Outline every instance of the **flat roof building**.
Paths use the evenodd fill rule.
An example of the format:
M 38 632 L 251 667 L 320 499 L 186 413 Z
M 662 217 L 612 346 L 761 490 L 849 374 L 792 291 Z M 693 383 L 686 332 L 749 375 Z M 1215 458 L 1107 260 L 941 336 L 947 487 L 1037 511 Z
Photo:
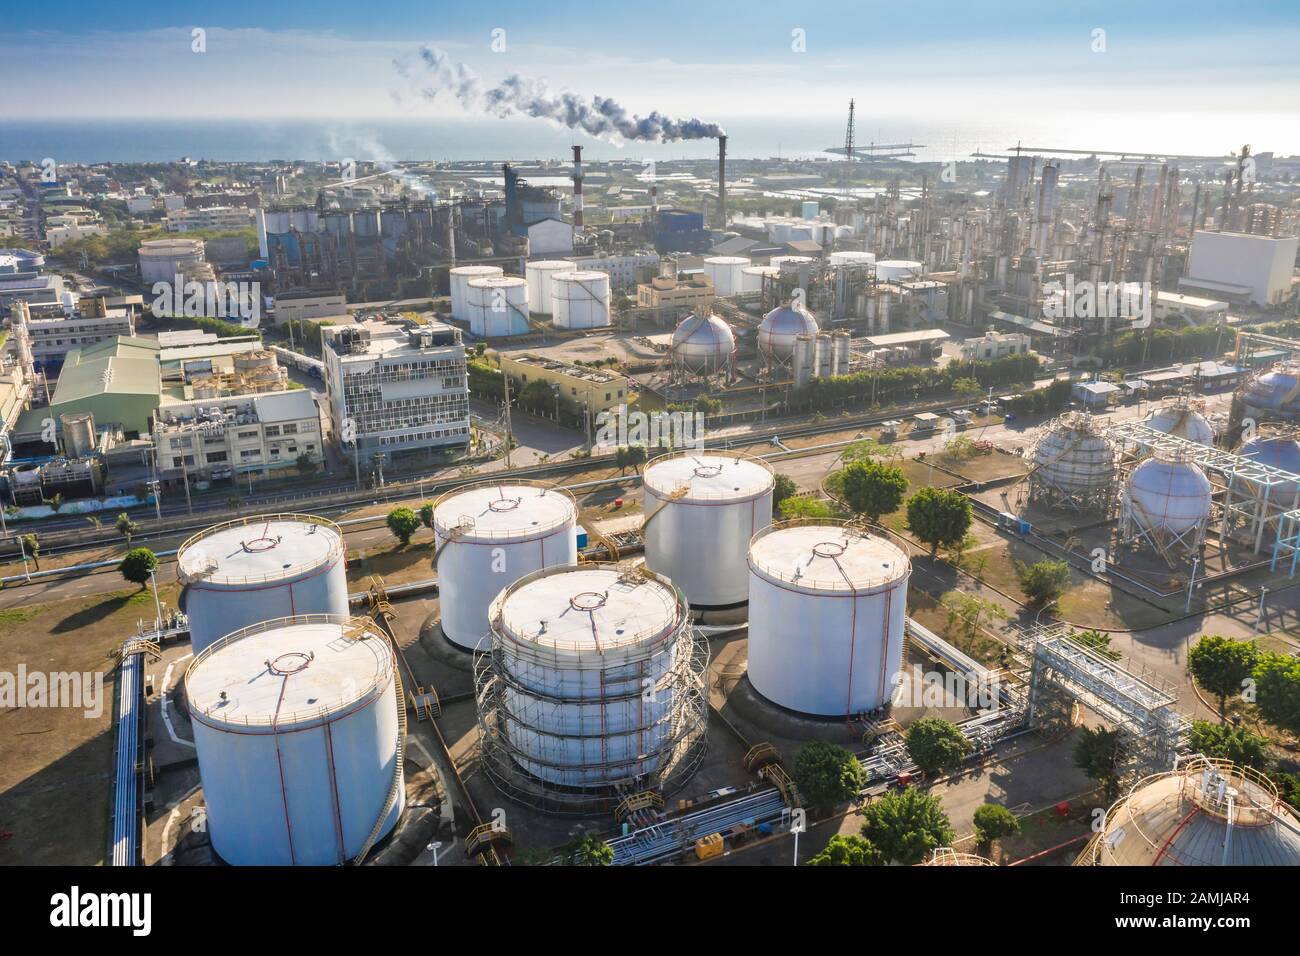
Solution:
M 462 446 L 470 441 L 470 424 L 466 354 L 459 330 L 443 323 L 420 323 L 407 319 L 371 320 L 350 325 L 322 327 L 325 379 L 332 433 L 344 448 L 357 447 L 362 455 Z

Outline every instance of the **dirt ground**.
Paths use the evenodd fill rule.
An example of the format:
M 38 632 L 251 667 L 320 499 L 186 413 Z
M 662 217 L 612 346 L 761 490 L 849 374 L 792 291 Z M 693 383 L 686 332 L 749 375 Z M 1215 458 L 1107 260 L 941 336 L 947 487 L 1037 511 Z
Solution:
M 85 707 L 19 707 L 0 710 L 0 865 L 98 865 L 105 859 L 112 796 L 114 732 L 112 724 L 116 694 L 114 663 L 110 655 L 137 627 L 138 620 L 155 616 L 151 593 L 128 589 L 107 594 L 49 604 L 9 608 L 0 613 L 0 672 L 14 674 L 22 664 L 28 671 L 94 673 L 103 674 L 103 689 L 96 715 L 87 715 Z M 176 588 L 161 588 L 160 600 L 175 606 Z

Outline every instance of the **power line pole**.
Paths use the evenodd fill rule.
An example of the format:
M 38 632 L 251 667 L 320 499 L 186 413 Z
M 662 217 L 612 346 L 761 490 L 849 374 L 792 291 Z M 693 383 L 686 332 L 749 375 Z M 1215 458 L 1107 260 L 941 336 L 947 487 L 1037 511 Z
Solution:
M 512 467 L 511 458 L 511 447 L 513 443 L 509 376 L 503 371 L 504 395 L 504 412 L 506 436 L 505 462 L 508 470 Z

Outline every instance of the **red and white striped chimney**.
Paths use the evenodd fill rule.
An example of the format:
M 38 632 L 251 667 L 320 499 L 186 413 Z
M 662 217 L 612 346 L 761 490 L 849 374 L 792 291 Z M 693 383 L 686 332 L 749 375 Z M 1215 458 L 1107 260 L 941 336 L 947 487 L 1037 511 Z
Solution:
M 583 198 L 582 189 L 583 177 L 582 168 L 582 145 L 576 145 L 572 146 L 573 154 L 573 162 L 574 204 L 573 225 L 575 238 L 583 233 Z

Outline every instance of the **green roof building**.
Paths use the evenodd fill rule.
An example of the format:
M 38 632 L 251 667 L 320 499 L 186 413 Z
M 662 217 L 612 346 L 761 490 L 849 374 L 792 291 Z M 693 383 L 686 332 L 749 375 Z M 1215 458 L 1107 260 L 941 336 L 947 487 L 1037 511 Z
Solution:
M 97 427 L 119 422 L 128 439 L 150 434 L 150 421 L 160 404 L 162 392 L 159 347 L 156 341 L 133 337 L 119 336 L 84 348 L 74 348 L 68 352 L 48 409 L 40 409 L 43 415 L 57 419 L 62 413 L 92 413 Z

